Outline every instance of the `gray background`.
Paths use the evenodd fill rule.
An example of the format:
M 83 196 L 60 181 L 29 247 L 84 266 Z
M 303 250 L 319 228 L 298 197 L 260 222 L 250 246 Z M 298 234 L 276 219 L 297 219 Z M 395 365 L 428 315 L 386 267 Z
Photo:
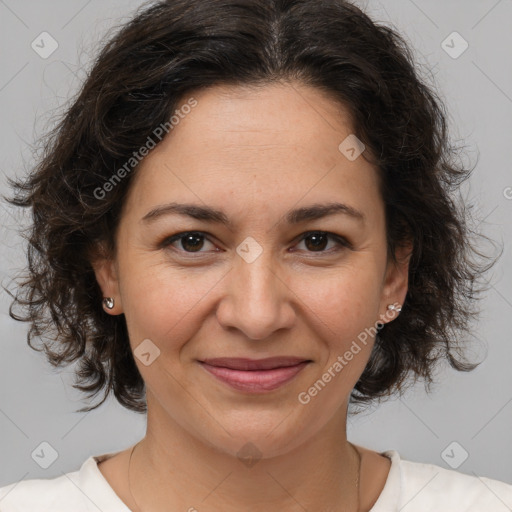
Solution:
M 447 102 L 452 139 L 466 142 L 469 162 L 479 162 L 465 192 L 475 202 L 483 231 L 504 246 L 503 256 L 493 271 L 490 290 L 481 303 L 483 315 L 472 331 L 482 344 L 471 352 L 485 361 L 469 375 L 441 366 L 432 395 L 427 396 L 421 383 L 402 397 L 349 420 L 349 440 L 378 451 L 396 448 L 405 459 L 456 468 L 462 472 L 512 482 L 512 349 L 509 320 L 512 314 L 512 255 L 510 251 L 512 202 L 512 139 L 511 0 L 414 0 L 371 0 L 357 3 L 378 21 L 393 24 L 413 46 L 421 66 L 432 70 L 441 97 Z M 134 0 L 44 1 L 0 0 L 0 43 L 1 169 L 0 194 L 7 191 L 5 176 L 22 175 L 34 161 L 29 147 L 49 126 L 79 86 L 104 34 L 110 27 L 124 22 L 141 2 Z M 27 326 L 12 320 L 7 316 L 9 297 L 3 291 L 0 300 L 0 486 L 22 479 L 52 477 L 77 469 L 88 456 L 124 449 L 139 440 L 145 433 L 145 417 L 126 410 L 112 400 L 92 413 L 73 413 L 82 406 L 78 392 L 71 387 L 72 365 L 58 372 L 45 362 L 44 356 L 30 349 L 25 342 Z M 24 262 L 23 240 L 16 234 L 16 226 L 25 221 L 18 212 L 2 203 L 0 229 L 1 249 L 0 280 L 7 286 Z M 60 45 L 52 55 L 44 60 L 30 46 L 43 30 L 51 34 Z M 30 456 L 43 440 L 49 443 L 59 455 L 50 468 L 42 469 Z M 469 43 L 469 48 L 455 60 L 440 45 L 455 30 Z M 457 51 L 461 42 L 447 40 Z M 458 443 L 453 449 L 444 450 L 454 441 Z

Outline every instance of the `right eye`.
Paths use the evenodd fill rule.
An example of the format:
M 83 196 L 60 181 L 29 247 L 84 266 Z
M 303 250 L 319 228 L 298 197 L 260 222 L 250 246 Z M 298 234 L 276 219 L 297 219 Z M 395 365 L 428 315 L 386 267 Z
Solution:
M 198 231 L 190 231 L 188 232 L 181 232 L 165 239 L 160 245 L 162 248 L 166 248 L 178 242 L 181 246 L 183 250 L 178 249 L 174 246 L 175 250 L 182 253 L 194 253 L 209 252 L 200 250 L 204 245 L 204 241 L 206 238 L 206 234 Z

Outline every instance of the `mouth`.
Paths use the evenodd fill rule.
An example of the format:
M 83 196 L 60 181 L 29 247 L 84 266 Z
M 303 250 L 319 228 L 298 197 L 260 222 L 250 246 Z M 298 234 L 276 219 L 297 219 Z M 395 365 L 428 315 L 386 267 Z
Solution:
M 202 367 L 217 379 L 237 390 L 253 393 L 259 393 L 275 390 L 291 380 L 312 361 L 307 359 L 288 356 L 256 360 L 243 358 L 215 358 L 198 361 Z

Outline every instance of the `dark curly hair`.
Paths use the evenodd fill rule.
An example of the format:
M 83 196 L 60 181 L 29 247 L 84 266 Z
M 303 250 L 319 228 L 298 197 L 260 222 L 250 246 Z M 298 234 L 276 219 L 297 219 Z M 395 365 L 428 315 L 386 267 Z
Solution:
M 104 402 L 111 391 L 122 406 L 141 413 L 146 412 L 145 385 L 135 363 L 129 344 L 125 317 L 107 315 L 102 308 L 102 295 L 90 261 L 100 246 L 108 256 L 114 255 L 117 229 L 126 195 L 137 171 L 136 167 L 105 194 L 97 192 L 144 145 L 157 126 L 165 125 L 185 95 L 216 85 L 264 86 L 278 81 L 297 82 L 317 88 L 348 109 L 354 134 L 366 145 L 365 158 L 371 158 L 380 171 L 380 186 L 385 205 L 388 254 L 394 259 L 396 248 L 412 239 L 408 292 L 400 316 L 379 328 L 370 360 L 351 394 L 351 403 L 365 404 L 404 390 L 408 375 L 424 379 L 429 389 L 437 362 L 445 358 L 457 371 L 472 371 L 478 364 L 466 362 L 461 345 L 473 315 L 476 296 L 486 289 L 478 279 L 495 263 L 477 250 L 471 235 L 483 236 L 470 227 L 470 209 L 450 196 L 473 171 L 455 162 L 459 149 L 449 141 L 445 107 L 432 86 L 419 76 L 413 55 L 404 38 L 392 28 L 374 22 L 358 8 L 344 0 L 167 0 L 142 6 L 133 19 L 118 29 L 102 47 L 83 85 L 54 128 L 41 139 L 42 155 L 26 179 L 8 180 L 15 193 L 6 201 L 33 210 L 28 235 L 28 270 L 8 311 L 13 319 L 32 323 L 26 339 L 33 350 L 44 351 L 53 366 L 78 361 L 74 387 L 94 397 L 104 388 L 102 401 L 78 412 L 93 410 Z M 15 304 L 26 308 L 23 317 L 12 312 Z M 33 347 L 33 337 L 39 337 L 43 348 Z

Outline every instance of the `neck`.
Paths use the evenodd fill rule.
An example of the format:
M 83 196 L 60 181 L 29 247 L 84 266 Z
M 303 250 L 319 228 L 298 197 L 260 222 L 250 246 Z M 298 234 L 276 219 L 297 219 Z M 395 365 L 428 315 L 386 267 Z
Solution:
M 305 510 L 312 511 L 329 510 L 357 511 L 359 502 L 358 483 L 360 461 L 358 451 L 346 440 L 346 414 L 337 414 L 322 430 L 287 450 L 281 445 L 277 453 L 268 457 L 258 449 L 258 443 L 237 442 L 232 439 L 225 450 L 193 435 L 193 428 L 184 428 L 148 401 L 148 419 L 146 436 L 132 449 L 129 466 L 129 487 L 133 502 L 132 507 L 135 512 L 156 512 L 167 510 L 205 511 L 212 510 L 234 511 L 245 510 L 250 503 L 252 511 Z M 273 432 L 278 439 L 278 433 L 276 428 Z

